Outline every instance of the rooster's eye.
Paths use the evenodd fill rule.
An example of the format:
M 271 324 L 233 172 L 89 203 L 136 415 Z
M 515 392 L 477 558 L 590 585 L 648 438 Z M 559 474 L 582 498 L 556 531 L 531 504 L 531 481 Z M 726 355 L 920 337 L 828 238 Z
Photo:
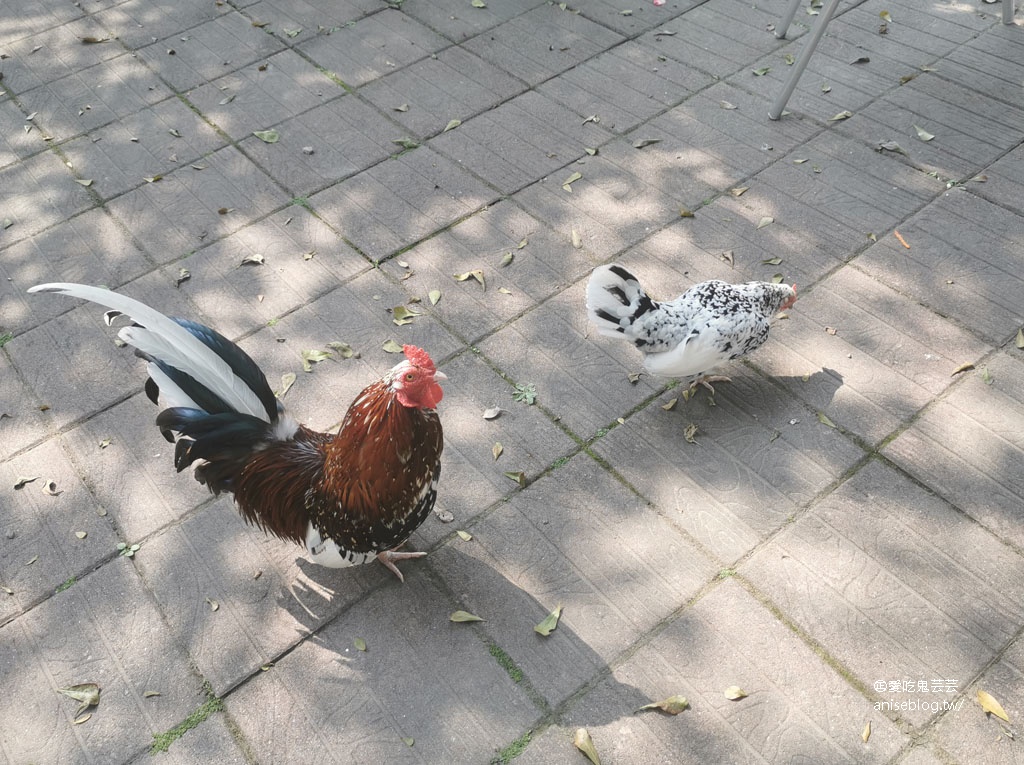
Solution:
M 415 373 L 410 372 L 405 375 L 405 380 L 410 382 L 413 381 L 416 377 Z

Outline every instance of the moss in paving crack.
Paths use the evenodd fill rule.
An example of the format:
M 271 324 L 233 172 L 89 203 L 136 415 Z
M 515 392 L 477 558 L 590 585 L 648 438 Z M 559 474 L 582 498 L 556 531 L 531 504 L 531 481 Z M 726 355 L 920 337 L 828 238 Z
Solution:
M 492 765 L 506 765 L 525 751 L 531 741 L 531 733 L 527 732 L 498 752 L 495 758 L 491 761 Z
M 496 644 L 489 645 L 489 652 L 496 660 L 499 665 L 504 669 L 514 682 L 519 683 L 523 678 L 523 674 L 509 655 L 501 648 Z
M 77 582 L 77 578 L 73 576 L 57 586 L 56 590 L 57 594 L 69 588 Z
M 153 734 L 154 741 L 150 749 L 151 754 L 168 751 L 171 744 L 190 730 L 196 727 L 216 712 L 223 710 L 224 706 L 222 700 L 217 698 L 210 698 L 183 721 L 173 728 L 164 733 L 158 734 Z

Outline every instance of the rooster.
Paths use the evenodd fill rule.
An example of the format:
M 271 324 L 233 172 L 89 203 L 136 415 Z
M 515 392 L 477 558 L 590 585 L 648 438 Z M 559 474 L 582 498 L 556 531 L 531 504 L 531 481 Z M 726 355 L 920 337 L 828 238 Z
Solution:
M 707 375 L 718 365 L 745 355 L 761 346 L 767 338 L 771 321 L 778 312 L 792 306 L 796 299 L 796 285 L 753 282 L 734 284 L 713 280 L 696 284 L 672 301 L 658 302 L 648 296 L 634 275 L 617 263 L 595 268 L 587 285 L 587 307 L 590 318 L 602 335 L 624 337 L 644 353 L 644 371 L 659 377 L 692 378 L 691 391 L 699 382 L 714 393 L 711 382 L 730 381 L 727 377 Z
M 155 420 L 166 440 L 175 444 L 174 464 L 179 472 L 196 463 L 195 478 L 213 493 L 231 492 L 243 518 L 263 530 L 306 547 L 314 562 L 329 567 L 343 567 L 378 560 L 403 581 L 395 561 L 420 557 L 427 553 L 396 551 L 429 514 L 435 502 L 443 443 L 442 427 L 435 408 L 444 395 L 438 381 L 446 379 L 424 349 L 404 345 L 405 359 L 359 394 L 348 410 L 337 436 L 318 432 L 297 423 L 275 397 L 262 371 L 242 349 L 214 330 L 192 321 L 169 318 L 133 299 L 101 288 L 68 283 L 35 285 L 28 292 L 58 292 L 108 307 L 107 322 L 124 313 L 135 323 L 120 330 L 118 336 L 148 362 L 146 393 L 155 404 L 161 395 L 166 405 Z

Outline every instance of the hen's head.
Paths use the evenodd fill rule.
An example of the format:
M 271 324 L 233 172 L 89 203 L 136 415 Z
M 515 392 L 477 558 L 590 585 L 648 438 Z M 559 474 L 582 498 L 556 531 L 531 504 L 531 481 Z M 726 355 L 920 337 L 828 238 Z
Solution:
M 789 294 L 781 305 L 780 310 L 785 310 L 791 308 L 795 303 L 797 298 L 796 283 L 787 289 L 791 289 L 791 294 Z
M 396 394 L 398 401 L 404 406 L 413 408 L 434 409 L 443 397 L 443 390 L 437 381 L 447 379 L 445 374 L 438 371 L 427 352 L 415 346 L 405 344 L 402 348 L 407 358 L 391 369 L 386 379 Z

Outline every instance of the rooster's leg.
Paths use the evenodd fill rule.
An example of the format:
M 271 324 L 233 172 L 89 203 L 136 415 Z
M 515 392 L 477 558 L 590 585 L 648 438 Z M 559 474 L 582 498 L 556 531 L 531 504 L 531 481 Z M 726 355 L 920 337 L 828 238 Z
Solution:
M 715 391 L 711 384 L 713 382 L 732 382 L 730 377 L 718 375 L 701 375 L 691 383 L 690 390 L 691 392 L 695 390 L 698 384 L 704 387 L 714 396 Z
M 424 552 L 399 552 L 395 550 L 382 551 L 377 555 L 377 559 L 395 575 L 400 581 L 404 582 L 404 577 L 395 564 L 396 561 L 423 557 L 428 553 Z

